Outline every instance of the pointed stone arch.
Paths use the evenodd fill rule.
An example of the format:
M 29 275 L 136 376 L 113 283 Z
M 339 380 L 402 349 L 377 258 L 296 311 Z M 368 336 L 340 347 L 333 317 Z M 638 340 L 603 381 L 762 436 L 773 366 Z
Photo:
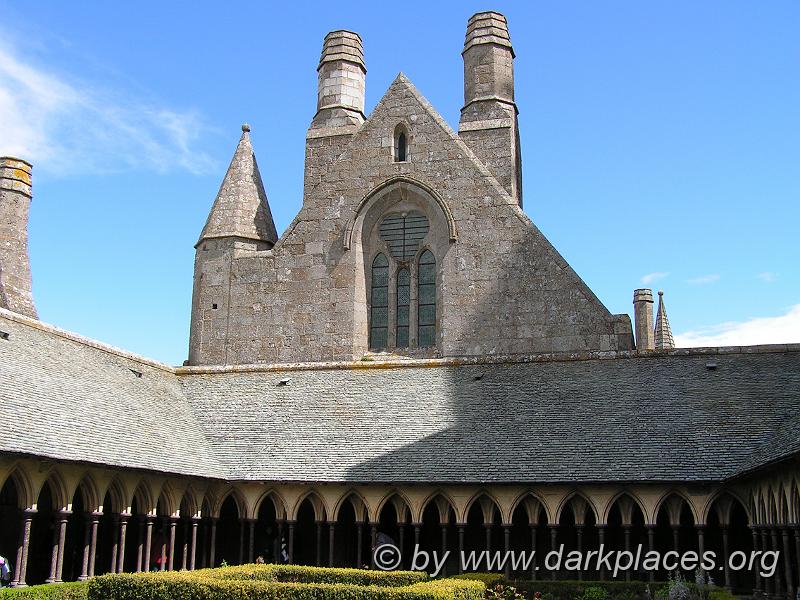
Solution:
M 363 514 L 362 520 L 367 520 L 374 521 L 376 516 L 372 514 L 369 504 L 363 495 L 354 488 L 349 488 L 336 500 L 335 504 L 330 513 L 332 517 L 328 520 L 334 521 L 338 520 L 340 511 L 345 502 L 351 502 L 357 519 Z
M 275 488 L 270 488 L 261 495 L 254 504 L 253 513 L 256 519 L 260 513 L 263 503 L 269 501 L 272 503 L 277 519 L 287 519 L 287 504 L 285 499 L 281 494 L 279 490 Z
M 34 494 L 34 487 L 29 475 L 22 465 L 17 464 L 12 467 L 7 476 L 0 484 L 0 490 L 10 481 L 13 483 L 17 496 L 18 508 L 23 509 L 30 508 L 36 501 Z
M 510 522 L 514 514 L 521 505 L 523 505 L 530 523 L 532 518 L 537 517 L 543 513 L 548 524 L 552 523 L 552 519 L 549 506 L 543 497 L 531 490 L 526 490 L 518 495 L 512 502 L 509 507 L 508 518 L 508 522 Z M 538 523 L 538 519 L 535 523 Z
M 457 518 L 457 522 L 465 523 L 468 515 L 473 505 L 479 501 L 485 524 L 493 523 L 495 514 L 499 516 L 502 522 L 506 522 L 505 517 L 498 499 L 486 489 L 481 489 L 474 494 L 466 503 L 461 514 L 456 513 Z
M 125 507 L 125 512 L 131 507 L 135 498 L 140 513 L 145 515 L 156 516 L 157 512 L 157 503 L 158 499 L 155 495 L 153 490 L 146 478 L 142 478 L 138 482 L 130 499 L 130 503 Z
M 290 514 L 289 512 L 288 520 L 296 520 L 300 508 L 305 500 L 309 500 L 313 508 L 315 516 L 315 520 L 320 521 L 324 521 L 326 516 L 329 512 L 322 495 L 316 489 L 311 489 L 300 496 L 292 507 Z
M 407 520 L 403 522 L 410 522 L 412 519 L 412 504 L 408 497 L 399 489 L 394 488 L 382 497 L 380 501 L 375 506 L 375 512 L 372 518 L 378 520 L 382 511 L 388 503 L 392 503 L 399 518 L 402 513 Z M 403 509 L 399 508 L 402 503 Z
M 130 494 L 128 498 L 128 492 L 118 476 L 114 476 L 102 492 L 100 512 L 108 511 L 119 513 L 126 512 L 131 505 L 134 494 Z M 107 494 L 111 502 L 110 506 L 105 506 L 105 500 Z
M 707 502 L 703 505 L 701 514 L 703 523 L 707 523 L 712 510 L 723 511 L 718 515 L 721 517 L 726 514 L 728 517 L 732 506 L 717 506 L 720 501 L 725 501 L 726 498 L 741 505 L 751 525 L 755 523 L 755 516 L 752 508 L 752 504 L 745 501 L 735 490 L 724 488 L 718 490 L 708 498 Z
M 445 502 L 458 518 L 459 511 L 457 506 L 450 495 L 443 490 L 437 489 L 429 494 L 419 505 L 416 513 L 412 517 L 414 523 L 421 523 L 422 521 L 423 515 L 428 505 L 433 501 L 441 499 Z M 442 505 L 437 506 L 441 516 L 442 509 Z
M 553 524 L 560 523 L 564 510 L 571 505 L 576 519 L 585 519 L 588 513 L 585 511 L 589 510 L 597 523 L 598 521 L 598 510 L 595 504 L 588 496 L 577 490 L 573 490 L 567 494 L 560 502 L 557 507 Z
M 224 490 L 222 494 L 218 495 L 213 505 L 211 516 L 218 517 L 220 516 L 220 512 L 225 501 L 231 496 L 236 506 L 239 519 L 243 519 L 248 517 L 248 507 L 246 499 L 240 490 L 233 486 L 231 486 Z
M 630 499 L 634 506 L 638 507 L 645 520 L 645 524 L 651 525 L 655 523 L 656 514 L 650 515 L 647 510 L 641 498 L 636 493 L 629 489 L 623 489 L 610 498 L 603 508 L 598 519 L 598 524 L 607 524 L 609 516 L 613 507 L 620 501 L 624 502 L 624 498 Z
M 52 468 L 40 485 L 36 495 L 38 503 L 38 498 L 45 485 L 49 485 L 53 503 L 53 510 L 58 511 L 63 510 L 67 510 L 71 502 L 71 497 L 64 480 L 58 469 Z
M 82 495 L 83 505 L 88 512 L 99 512 L 103 500 L 99 496 L 99 489 L 91 472 L 86 471 L 81 477 L 73 493 L 72 499 L 74 500 L 74 495 L 79 493 Z
M 668 512 L 671 522 L 674 515 L 675 506 L 664 506 L 672 498 L 678 498 L 687 505 L 692 516 L 694 523 L 697 524 L 701 523 L 699 512 L 695 504 L 691 501 L 687 495 L 680 490 L 673 488 L 671 488 L 664 493 L 655 504 L 653 515 L 654 520 L 658 518 L 659 513 L 663 507 L 672 512 Z

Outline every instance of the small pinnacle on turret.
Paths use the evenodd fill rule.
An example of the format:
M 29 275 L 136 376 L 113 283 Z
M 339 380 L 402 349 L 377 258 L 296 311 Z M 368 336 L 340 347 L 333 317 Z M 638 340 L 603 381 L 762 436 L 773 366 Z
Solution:
M 655 349 L 671 349 L 675 347 L 674 339 L 666 312 L 666 308 L 663 299 L 664 291 L 658 291 L 659 301 L 654 332 L 655 344 Z
M 251 128 L 249 124 L 247 123 L 243 123 L 241 127 L 242 131 L 246 133 L 249 133 L 251 130 Z

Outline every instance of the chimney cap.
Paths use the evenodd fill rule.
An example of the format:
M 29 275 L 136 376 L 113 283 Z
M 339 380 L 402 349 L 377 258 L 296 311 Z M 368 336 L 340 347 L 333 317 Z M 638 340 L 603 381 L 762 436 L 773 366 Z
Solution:
M 652 303 L 653 299 L 652 290 L 648 288 L 640 288 L 634 290 L 634 295 L 633 302 L 648 302 Z

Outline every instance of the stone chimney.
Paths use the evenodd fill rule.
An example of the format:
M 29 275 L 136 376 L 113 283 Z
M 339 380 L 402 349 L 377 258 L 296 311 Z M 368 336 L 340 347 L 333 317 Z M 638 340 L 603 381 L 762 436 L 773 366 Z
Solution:
M 522 206 L 522 172 L 517 111 L 514 96 L 513 49 L 511 43 L 506 19 L 502 14 L 491 11 L 474 14 L 469 20 L 462 54 L 464 63 L 464 101 L 459 126 L 459 135 L 498 180 L 508 193 Z
M 304 182 L 307 190 L 317 183 L 328 165 L 339 155 L 352 136 L 364 122 L 366 69 L 364 59 L 362 40 L 357 33 L 344 30 L 329 32 L 325 37 L 318 69 L 318 95 L 317 110 L 307 134 L 305 175 Z
M 23 160 L 10 157 L 0 157 L 0 307 L 34 318 L 38 318 L 31 292 L 31 276 L 28 249 L 28 227 L 29 211 L 32 195 L 31 164 Z
M 640 352 L 654 349 L 653 306 L 653 300 L 652 289 L 634 289 L 633 305 L 634 303 L 634 322 L 636 349 Z

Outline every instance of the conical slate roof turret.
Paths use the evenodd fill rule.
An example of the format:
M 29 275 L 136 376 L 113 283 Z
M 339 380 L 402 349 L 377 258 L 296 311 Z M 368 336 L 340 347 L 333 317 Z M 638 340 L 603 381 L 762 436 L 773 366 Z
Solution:
M 674 339 L 672 334 L 663 299 L 663 291 L 658 291 L 659 301 L 656 319 L 654 336 L 655 340 L 655 349 L 671 349 L 675 347 Z
M 249 136 L 250 128 L 246 123 L 242 128 L 242 135 L 234 155 L 218 193 L 199 241 L 214 238 L 232 237 L 266 242 L 274 245 L 278 238 L 268 202 Z

